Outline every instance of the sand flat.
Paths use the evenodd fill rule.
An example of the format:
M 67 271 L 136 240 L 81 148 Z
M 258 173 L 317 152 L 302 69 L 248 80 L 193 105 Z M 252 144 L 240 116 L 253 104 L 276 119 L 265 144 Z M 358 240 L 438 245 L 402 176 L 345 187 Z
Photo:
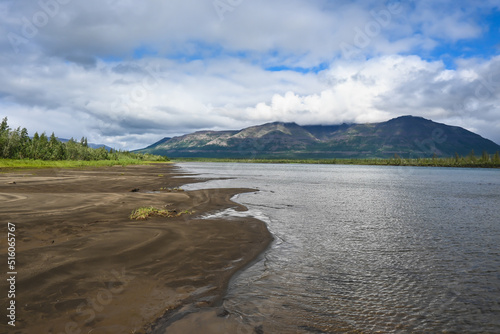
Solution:
M 116 167 L 89 169 L 45 169 L 28 172 L 12 172 L 0 174 L 0 219 L 2 224 L 16 223 L 17 291 L 16 296 L 17 314 L 16 333 L 142 333 L 160 331 L 159 323 L 168 320 L 169 311 L 183 307 L 208 307 L 218 303 L 231 276 L 254 259 L 272 240 L 264 222 L 250 218 L 229 220 L 196 219 L 198 215 L 231 207 L 241 210 L 246 208 L 229 200 L 232 196 L 251 189 L 218 189 L 191 191 L 158 191 L 162 188 L 176 188 L 194 179 L 173 177 L 182 173 L 172 164 L 156 164 L 149 166 Z M 128 218 L 132 210 L 142 206 L 194 211 L 192 215 L 185 214 L 174 218 L 152 218 L 145 221 L 133 221 Z M 7 304 L 6 282 L 2 280 L 0 300 L 4 310 Z M 0 252 L 5 256 L 7 249 L 6 238 L 0 238 Z M 218 326 L 222 319 L 214 318 L 213 326 Z M 11 329 L 3 322 L 0 329 Z

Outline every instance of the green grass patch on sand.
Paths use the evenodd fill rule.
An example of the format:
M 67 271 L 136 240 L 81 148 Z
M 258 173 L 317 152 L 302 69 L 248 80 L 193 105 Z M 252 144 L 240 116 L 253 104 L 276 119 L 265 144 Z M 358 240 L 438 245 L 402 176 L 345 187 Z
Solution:
M 0 168 L 25 169 L 50 168 L 66 168 L 89 167 L 102 167 L 120 165 L 124 166 L 131 165 L 141 165 L 154 163 L 158 163 L 160 161 L 148 161 L 137 159 L 104 160 L 95 160 L 91 161 L 77 160 L 58 160 L 54 161 L 23 159 L 0 159 Z
M 141 207 L 133 211 L 130 216 L 130 220 L 146 220 L 150 217 L 177 217 L 183 214 L 191 214 L 194 212 L 186 210 L 181 212 L 178 212 L 175 210 L 158 209 L 154 207 L 150 206 L 151 207 Z

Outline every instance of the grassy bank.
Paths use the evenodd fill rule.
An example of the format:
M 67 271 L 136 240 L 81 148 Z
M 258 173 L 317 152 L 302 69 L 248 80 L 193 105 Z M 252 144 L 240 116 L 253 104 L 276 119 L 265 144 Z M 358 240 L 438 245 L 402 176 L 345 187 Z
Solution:
M 103 167 L 119 165 L 123 166 L 132 165 L 141 165 L 159 162 L 159 161 L 151 161 L 138 159 L 101 160 L 94 160 L 90 161 L 78 160 L 57 160 L 55 161 L 19 159 L 0 159 L 0 168 L 13 169 L 26 169 L 49 168 L 66 168 L 89 167 Z
M 495 156 L 491 157 L 475 157 L 469 156 L 467 157 L 439 158 L 427 158 L 405 159 L 401 158 L 383 159 L 374 158 L 370 159 L 227 159 L 205 158 L 180 158 L 170 159 L 174 162 L 225 162 L 248 163 L 266 163 L 289 164 L 328 164 L 351 165 L 370 165 L 393 166 L 413 166 L 436 167 L 480 168 L 500 168 L 500 162 Z

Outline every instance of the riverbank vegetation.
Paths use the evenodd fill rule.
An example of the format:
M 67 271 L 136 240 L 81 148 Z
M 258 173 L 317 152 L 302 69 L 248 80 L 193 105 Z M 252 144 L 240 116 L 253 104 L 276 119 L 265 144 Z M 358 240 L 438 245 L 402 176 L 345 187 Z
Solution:
M 169 218 L 182 216 L 180 215 L 185 214 L 189 214 L 189 215 L 193 214 L 193 211 L 186 210 L 181 212 L 177 212 L 177 210 L 158 209 L 154 207 L 142 207 L 133 211 L 130 216 L 130 220 L 146 220 L 150 217 L 169 217 Z
M 172 162 L 228 162 L 251 163 L 275 163 L 288 164 L 292 163 L 309 164 L 328 164 L 351 165 L 373 165 L 406 166 L 446 167 L 477 168 L 500 168 L 500 153 L 498 152 L 492 155 L 484 152 L 478 158 L 473 151 L 470 154 L 464 157 L 457 154 L 453 157 L 439 157 L 435 156 L 431 158 L 403 158 L 396 154 L 393 158 L 389 159 L 372 158 L 364 159 L 350 159 L 346 158 L 324 159 L 225 159 L 203 158 L 176 158 Z
M 45 133 L 40 134 L 35 133 L 33 137 L 30 137 L 26 128 L 11 129 L 8 125 L 7 118 L 4 118 L 0 124 L 0 167 L 17 168 L 69 167 L 97 166 L 124 165 L 151 162 L 164 162 L 169 160 L 165 157 L 148 154 L 140 154 L 117 150 L 108 150 L 104 147 L 96 148 L 90 148 L 85 137 L 78 141 L 71 139 L 66 142 L 61 142 L 53 132 L 49 138 Z

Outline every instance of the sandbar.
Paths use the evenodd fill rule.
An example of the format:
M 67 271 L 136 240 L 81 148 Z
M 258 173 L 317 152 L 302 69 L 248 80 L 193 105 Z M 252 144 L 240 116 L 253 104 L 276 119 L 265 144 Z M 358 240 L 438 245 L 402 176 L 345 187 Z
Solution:
M 257 258 L 270 244 L 272 237 L 263 221 L 251 218 L 217 219 L 200 219 L 201 215 L 232 207 L 238 210 L 247 210 L 244 206 L 230 200 L 235 194 L 256 190 L 250 189 L 209 189 L 183 192 L 181 185 L 198 181 L 195 175 L 187 177 L 180 168 L 172 164 L 153 164 L 137 166 L 72 169 L 49 169 L 9 171 L 0 173 L 0 223 L 4 232 L 0 241 L 0 252 L 6 260 L 7 248 L 6 227 L 8 222 L 16 224 L 16 327 L 8 326 L 5 315 L 0 327 L 0 332 L 25 333 L 170 333 L 196 331 L 200 328 L 215 332 L 225 329 L 231 332 L 240 325 L 231 315 L 220 311 L 220 301 L 232 276 Z M 129 218 L 132 211 L 145 205 L 186 213 L 176 217 L 153 217 L 146 220 L 136 221 Z M 0 282 L 1 309 L 7 310 L 7 282 L 3 278 Z

